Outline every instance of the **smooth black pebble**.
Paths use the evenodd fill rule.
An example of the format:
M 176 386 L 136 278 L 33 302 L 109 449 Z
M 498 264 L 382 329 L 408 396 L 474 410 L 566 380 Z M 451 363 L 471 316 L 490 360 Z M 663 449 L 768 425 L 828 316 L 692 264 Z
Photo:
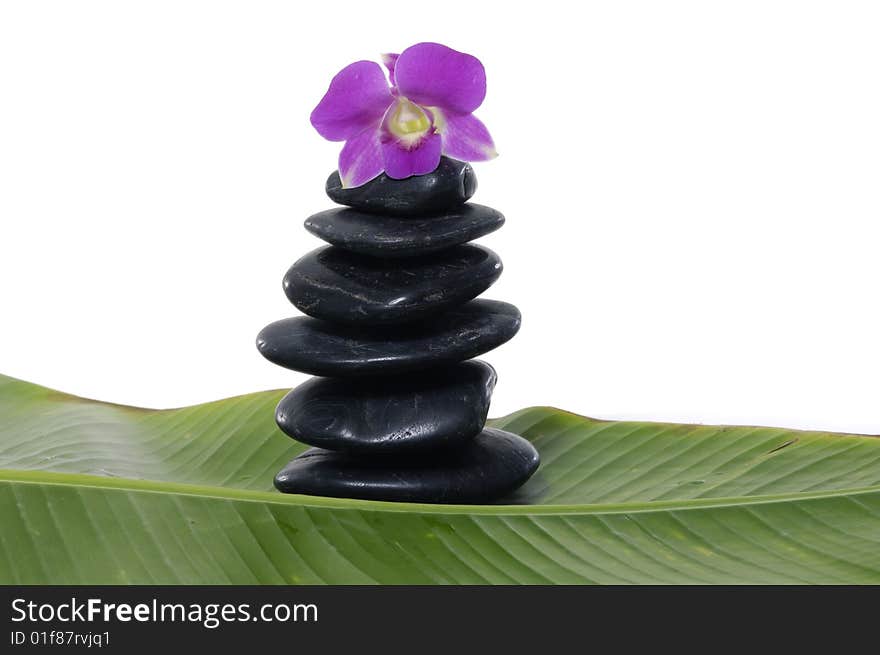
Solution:
M 293 264 L 283 279 L 283 289 L 292 304 L 309 316 L 329 321 L 359 325 L 385 325 L 420 320 L 475 298 L 497 280 L 503 270 L 501 260 L 494 252 L 481 246 L 463 245 L 434 255 L 406 260 L 388 260 L 351 253 L 334 246 L 325 246 L 309 253 Z
M 398 376 L 349 379 L 331 378 L 313 378 L 287 394 L 276 408 L 276 422 L 285 433 L 298 441 L 330 450 L 339 450 L 366 455 L 383 455 L 422 452 L 458 446 L 477 435 L 484 427 L 496 378 L 495 370 L 487 363 L 473 360 L 442 369 Z
M 488 352 L 512 338 L 519 330 L 521 319 L 520 311 L 510 303 L 478 299 L 452 309 L 424 323 L 384 328 L 370 328 L 334 324 L 309 317 L 288 318 L 269 324 L 258 335 L 256 345 L 261 354 L 273 363 L 294 370 L 320 376 L 341 376 L 403 373 L 462 361 Z
M 494 209 L 473 203 L 468 203 L 439 215 L 429 216 L 383 216 L 350 209 L 330 209 L 307 218 L 304 224 L 308 231 L 331 244 L 350 251 L 368 255 L 386 257 L 407 257 L 428 254 L 468 242 L 486 235 L 500 228 L 505 220 L 503 214 Z
M 501 499 L 525 483 L 539 466 L 539 455 L 531 443 L 519 436 L 499 430 L 487 428 L 461 448 L 426 458 L 383 457 L 379 458 L 354 457 L 348 454 L 320 449 L 311 449 L 292 460 L 276 476 L 274 482 L 277 489 L 285 493 L 377 500 L 430 503 L 484 503 Z
M 338 171 L 331 174 L 326 183 L 326 193 L 334 202 L 371 213 L 401 215 L 440 213 L 463 204 L 475 193 L 477 186 L 476 176 L 470 164 L 442 156 L 437 169 L 430 173 L 411 177 L 401 180 L 390 178 L 384 173 L 363 185 L 357 187 L 343 188 Z

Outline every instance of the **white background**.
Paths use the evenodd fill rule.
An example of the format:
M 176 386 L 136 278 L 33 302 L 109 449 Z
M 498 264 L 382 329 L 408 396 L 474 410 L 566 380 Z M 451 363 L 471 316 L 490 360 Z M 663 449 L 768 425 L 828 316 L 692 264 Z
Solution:
M 489 94 L 478 114 L 493 132 L 501 157 L 476 167 L 480 185 L 475 201 L 497 207 L 509 218 L 505 228 L 483 240 L 505 259 L 505 275 L 486 296 L 513 301 L 525 314 L 520 336 L 486 357 L 500 371 L 493 416 L 541 403 L 599 417 L 766 424 L 880 433 L 880 240 L 880 70 L 880 5 L 869 2 L 421 2 L 151 2 L 2 2 L 0 15 L 0 372 L 77 394 L 139 406 L 169 407 L 298 383 L 306 377 L 276 367 L 259 357 L 253 339 L 263 324 L 294 313 L 279 285 L 288 264 L 320 243 L 300 227 L 309 214 L 331 206 L 322 189 L 339 149 L 313 132 L 307 118 L 334 73 L 349 62 L 431 39 L 479 56 L 488 70 Z

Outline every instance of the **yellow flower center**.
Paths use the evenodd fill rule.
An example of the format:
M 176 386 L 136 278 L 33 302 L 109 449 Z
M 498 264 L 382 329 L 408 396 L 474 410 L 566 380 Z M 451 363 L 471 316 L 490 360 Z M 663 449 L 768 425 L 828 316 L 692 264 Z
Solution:
M 429 130 L 431 122 L 426 113 L 417 105 L 405 98 L 400 97 L 389 118 L 387 125 L 392 134 L 402 139 L 410 139 L 421 136 Z

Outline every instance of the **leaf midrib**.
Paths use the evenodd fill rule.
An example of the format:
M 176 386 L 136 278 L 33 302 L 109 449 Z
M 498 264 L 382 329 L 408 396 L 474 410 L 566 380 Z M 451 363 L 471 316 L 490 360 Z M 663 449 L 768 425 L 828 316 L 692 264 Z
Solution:
M 84 474 L 62 473 L 34 470 L 0 469 L 0 481 L 16 484 L 95 489 L 124 492 L 138 492 L 188 496 L 222 500 L 322 509 L 487 516 L 591 515 L 634 514 L 762 505 L 868 495 L 880 492 L 880 486 L 812 492 L 794 492 L 786 494 L 623 503 L 563 505 L 449 505 L 372 501 L 274 493 L 243 489 L 234 489 L 205 485 L 194 485 L 172 482 L 103 477 Z

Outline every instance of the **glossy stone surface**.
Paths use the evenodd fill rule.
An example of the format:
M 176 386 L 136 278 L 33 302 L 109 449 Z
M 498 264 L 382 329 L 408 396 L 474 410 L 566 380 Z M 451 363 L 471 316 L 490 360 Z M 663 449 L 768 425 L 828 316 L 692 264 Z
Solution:
M 358 499 L 434 503 L 483 503 L 501 499 L 523 484 L 539 466 L 539 455 L 530 442 L 516 435 L 491 428 L 485 430 L 459 449 L 425 458 L 380 457 L 376 458 L 353 457 L 349 454 L 312 448 L 291 461 L 275 476 L 275 487 L 282 492 Z
M 326 193 L 334 202 L 370 213 L 403 215 L 439 213 L 456 207 L 467 201 L 476 191 L 477 183 L 473 168 L 467 163 L 443 157 L 437 169 L 431 173 L 399 180 L 392 179 L 383 174 L 361 186 L 343 189 L 338 171 L 331 174 L 326 183 Z
M 337 325 L 309 317 L 298 317 L 279 320 L 265 327 L 257 336 L 257 348 L 268 360 L 283 367 L 320 376 L 341 376 L 402 373 L 463 361 L 487 352 L 511 339 L 520 328 L 521 316 L 519 310 L 511 304 L 488 300 L 473 300 L 422 323 L 399 327 L 373 328 Z
M 285 433 L 298 441 L 322 448 L 364 454 L 395 454 L 431 451 L 460 445 L 478 434 L 484 427 L 496 378 L 495 370 L 483 361 L 468 361 L 450 367 L 397 376 L 349 379 L 331 378 L 313 378 L 287 394 L 276 408 L 276 422 Z
M 470 300 L 484 291 L 497 280 L 503 270 L 501 260 L 494 252 L 481 246 L 463 245 L 433 255 L 405 260 L 388 260 L 351 253 L 334 246 L 322 247 L 304 256 L 289 269 L 283 280 L 284 291 L 290 301 L 305 314 L 324 320 L 357 325 L 385 325 L 420 320 Z
M 416 216 L 400 217 L 375 215 L 351 209 L 332 209 L 314 215 L 304 221 L 306 229 L 323 240 L 346 250 L 368 255 L 386 257 L 409 257 L 428 254 L 468 242 L 495 231 L 503 225 L 505 219 L 501 213 L 491 208 L 472 203 L 468 203 L 440 215 L 423 217 Z

